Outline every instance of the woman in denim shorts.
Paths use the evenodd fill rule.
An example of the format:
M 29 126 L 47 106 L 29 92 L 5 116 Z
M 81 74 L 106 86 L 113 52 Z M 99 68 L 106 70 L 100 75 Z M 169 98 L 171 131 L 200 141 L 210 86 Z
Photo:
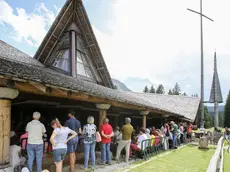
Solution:
M 77 134 L 76 132 L 72 130 L 67 127 L 63 127 L 60 123 L 58 119 L 51 121 L 51 126 L 52 126 L 54 130 L 51 136 L 50 141 L 52 145 L 53 149 L 53 154 L 54 162 L 56 166 L 56 172 L 62 172 L 62 169 L 63 161 L 67 152 L 67 142 L 76 136 Z M 72 136 L 67 139 L 67 138 L 70 133 L 71 135 Z

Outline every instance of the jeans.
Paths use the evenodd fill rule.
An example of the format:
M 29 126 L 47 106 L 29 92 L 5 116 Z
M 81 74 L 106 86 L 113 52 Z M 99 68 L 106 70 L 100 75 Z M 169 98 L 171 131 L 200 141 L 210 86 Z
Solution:
M 84 160 L 84 168 L 88 168 L 89 154 L 90 152 L 91 154 L 92 168 L 96 167 L 95 166 L 95 148 L 96 142 L 92 142 L 94 143 L 84 143 L 84 151 L 85 155 Z
M 105 143 L 107 144 L 102 144 L 101 155 L 101 162 L 103 163 L 110 162 L 111 161 L 110 148 L 110 143 Z
M 27 146 L 28 162 L 28 167 L 31 172 L 33 171 L 33 163 L 36 156 L 36 162 L 37 172 L 42 172 L 42 166 L 43 150 L 43 144 L 28 144 Z
M 175 134 L 173 134 L 173 138 L 172 143 L 173 143 L 172 148 L 173 150 L 177 145 L 177 135 Z

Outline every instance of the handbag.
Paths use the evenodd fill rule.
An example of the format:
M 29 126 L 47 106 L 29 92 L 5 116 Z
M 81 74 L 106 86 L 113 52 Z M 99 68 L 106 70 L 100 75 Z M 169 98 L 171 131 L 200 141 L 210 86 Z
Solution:
M 101 142 L 101 136 L 99 132 L 96 132 L 96 142 Z

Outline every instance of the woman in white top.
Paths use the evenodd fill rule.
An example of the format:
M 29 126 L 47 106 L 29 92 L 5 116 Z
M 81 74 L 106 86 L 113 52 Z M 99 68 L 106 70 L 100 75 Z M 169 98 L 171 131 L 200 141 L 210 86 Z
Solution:
M 67 152 L 67 143 L 70 139 L 74 138 L 77 134 L 76 132 L 72 130 L 67 127 L 63 127 L 60 123 L 58 119 L 51 121 L 51 125 L 54 129 L 54 130 L 51 136 L 50 141 L 52 145 L 53 149 L 53 154 L 54 162 L 56 166 L 56 172 L 62 172 L 62 169 L 63 161 Z M 71 134 L 71 137 L 68 138 L 68 135 Z

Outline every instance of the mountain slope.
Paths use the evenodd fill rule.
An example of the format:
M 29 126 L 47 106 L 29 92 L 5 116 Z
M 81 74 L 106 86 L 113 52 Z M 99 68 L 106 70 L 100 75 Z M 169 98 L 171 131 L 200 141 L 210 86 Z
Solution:
M 214 112 L 214 106 L 207 106 L 208 110 L 209 114 L 210 113 Z M 224 105 L 219 105 L 219 106 L 218 109 L 219 107 L 219 112 L 224 112 Z
M 112 81 L 115 86 L 116 86 L 118 90 L 127 91 L 131 91 L 125 84 L 118 80 L 112 78 Z
M 128 86 L 129 88 L 135 92 L 143 92 L 143 90 L 146 85 L 150 88 L 152 84 L 156 90 L 157 85 L 154 85 L 150 80 L 146 78 L 130 77 L 128 79 L 127 77 L 124 81 L 124 84 Z

